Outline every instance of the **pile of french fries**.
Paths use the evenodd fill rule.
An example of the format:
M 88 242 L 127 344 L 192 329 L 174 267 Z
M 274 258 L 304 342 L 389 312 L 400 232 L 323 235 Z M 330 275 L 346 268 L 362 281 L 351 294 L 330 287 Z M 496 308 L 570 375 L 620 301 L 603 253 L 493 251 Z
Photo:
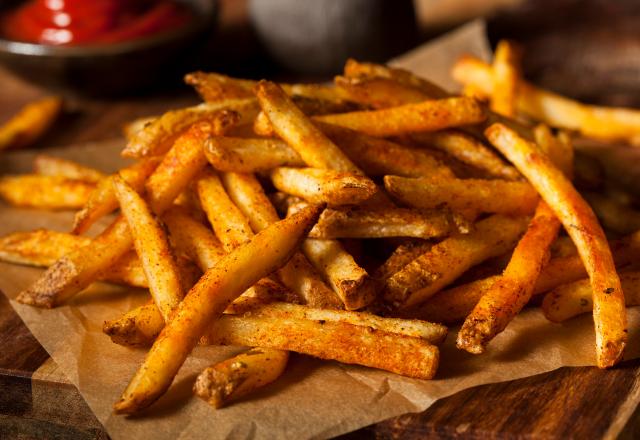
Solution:
M 132 414 L 148 406 L 166 392 L 191 350 L 198 344 L 248 346 L 248 351 L 207 368 L 196 380 L 193 392 L 217 408 L 277 379 L 284 372 L 290 352 L 381 369 L 416 378 L 433 379 L 448 324 L 463 323 L 457 335 L 457 347 L 479 355 L 526 305 L 540 306 L 550 321 L 559 322 L 592 310 L 595 324 L 597 366 L 606 369 L 621 360 L 627 339 L 626 305 L 640 304 L 640 273 L 633 267 L 640 254 L 640 226 L 631 196 L 622 193 L 593 203 L 620 214 L 606 220 L 618 237 L 610 242 L 592 209 L 571 182 L 576 173 L 571 133 L 630 142 L 640 134 L 638 111 L 589 107 L 536 88 L 522 80 L 517 47 L 501 41 L 492 65 L 468 57 L 459 61 L 452 74 L 465 85 L 464 96 L 455 96 L 405 70 L 350 60 L 334 85 L 281 84 L 236 79 L 217 74 L 196 72 L 185 77 L 206 102 L 130 123 L 125 130 L 128 143 L 122 154 L 135 162 L 111 175 L 65 160 L 40 155 L 33 174 L 1 178 L 0 195 L 11 204 L 47 209 L 78 209 L 70 234 L 45 230 L 10 234 L 0 239 L 0 259 L 14 263 L 48 267 L 41 277 L 17 297 L 20 302 L 40 307 L 57 307 L 99 279 L 149 289 L 149 302 L 104 324 L 104 332 L 118 345 L 150 348 L 145 360 L 114 407 L 116 413 Z M 104 216 L 112 216 L 111 225 L 91 239 L 85 232 Z

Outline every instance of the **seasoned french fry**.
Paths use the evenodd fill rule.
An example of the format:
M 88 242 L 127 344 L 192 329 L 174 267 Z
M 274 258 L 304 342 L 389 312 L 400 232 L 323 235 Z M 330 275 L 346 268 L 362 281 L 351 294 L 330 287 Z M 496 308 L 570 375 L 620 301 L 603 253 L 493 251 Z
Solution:
M 70 179 L 64 177 L 40 175 L 26 175 L 4 176 L 0 178 L 0 197 L 10 204 L 15 206 L 55 210 L 80 209 L 86 202 L 95 187 L 93 183 L 80 180 Z
M 29 232 L 16 232 L 0 238 L 0 260 L 11 263 L 42 267 L 47 267 L 53 264 L 65 255 L 88 245 L 92 239 L 70 234 L 42 229 Z M 126 254 L 112 267 L 100 276 L 101 280 L 138 287 L 147 287 L 147 281 L 140 262 L 134 252 Z
M 76 213 L 72 229 L 72 233 L 77 234 L 81 234 L 85 232 L 100 218 L 108 214 L 117 209 L 118 204 L 113 187 L 113 180 L 117 174 L 113 174 L 99 181 L 91 194 L 82 209 Z M 128 167 L 121 169 L 118 174 L 132 187 L 138 192 L 142 189 L 147 178 L 156 168 L 160 162 L 160 158 L 146 158 Z
M 263 171 L 282 166 L 305 166 L 299 154 L 284 142 L 276 139 L 254 139 L 223 137 L 211 138 L 206 144 L 205 151 L 207 158 L 214 168 L 220 171 L 230 172 L 249 173 L 259 171 Z
M 489 258 L 503 254 L 512 248 L 526 227 L 528 218 L 524 217 L 511 218 L 499 215 L 494 215 L 477 223 L 473 231 L 467 234 L 455 234 L 439 243 L 386 280 L 385 285 L 385 300 L 404 309 L 422 302 L 453 281 L 465 271 L 471 267 Z
M 136 119 L 128 123 L 123 126 L 123 133 L 128 142 L 132 140 L 135 135 L 140 132 L 148 125 L 158 118 L 158 116 L 144 116 Z
M 520 62 L 521 54 L 514 42 L 503 40 L 497 44 L 492 67 L 493 73 L 493 92 L 491 96 L 491 109 L 499 114 L 510 117 L 514 117 L 516 112 L 516 96 L 518 83 L 520 79 Z
M 420 338 L 391 333 L 381 330 L 371 331 L 370 327 L 355 325 L 338 321 L 320 321 L 296 318 L 284 318 L 277 316 L 242 316 L 224 315 L 207 333 L 207 341 L 212 344 L 262 346 L 297 352 L 325 359 L 331 359 L 344 363 L 362 365 L 389 371 L 406 376 L 424 379 L 434 378 L 439 358 L 439 351 L 437 347 Z
M 609 246 L 603 231 L 591 209 L 573 187 L 571 183 L 536 146 L 521 138 L 517 133 L 501 124 L 494 124 L 486 130 L 486 136 L 529 180 L 562 223 L 576 245 L 591 279 L 594 298 L 594 318 L 596 329 L 597 362 L 599 367 L 606 368 L 615 364 L 621 359 L 627 339 L 626 312 L 624 305 L 624 297 Z
M 196 123 L 206 121 L 215 126 L 215 132 L 223 132 L 227 127 L 254 120 L 258 110 L 255 98 L 237 100 L 227 100 L 217 103 L 206 103 L 196 106 L 167 112 L 144 126 L 142 130 L 132 134 L 126 147 L 121 154 L 126 157 L 145 157 L 161 155 L 167 152 L 179 136 L 192 125 Z
M 426 239 L 441 237 L 453 232 L 468 232 L 470 227 L 467 221 L 461 216 L 453 215 L 447 210 L 441 210 L 421 211 L 399 208 L 380 210 L 370 210 L 355 208 L 341 210 L 325 209 L 318 222 L 308 235 L 313 238 L 329 239 L 342 238 L 374 238 L 397 237 L 412 237 Z
M 475 137 L 457 130 L 450 129 L 429 133 L 417 133 L 410 136 L 412 140 L 425 145 L 433 147 L 446 153 L 463 163 L 465 163 L 484 171 L 495 177 L 510 180 L 516 180 L 521 177 L 520 173 L 513 167 L 507 164 L 496 154 Z
M 254 232 L 258 232 L 270 225 L 280 220 L 272 204 L 265 194 L 260 184 L 254 176 L 246 174 L 230 173 L 224 173 L 221 179 L 231 199 L 247 218 Z M 342 304 L 336 295 L 323 281 L 317 272 L 302 253 L 298 252 L 278 272 L 279 277 L 283 284 L 294 292 L 307 304 L 313 307 L 326 308 L 340 308 Z
M 250 242 L 227 255 L 215 266 L 207 271 L 198 283 L 189 292 L 150 350 L 143 364 L 135 375 L 120 399 L 114 406 L 115 413 L 134 413 L 148 406 L 167 390 L 180 367 L 208 326 L 217 320 L 228 305 L 245 290 L 261 278 L 278 269 L 292 256 L 308 231 L 315 222 L 323 208 L 315 206 L 303 210 L 286 219 L 274 224 L 257 234 Z
M 34 160 L 34 173 L 39 175 L 56 176 L 72 179 L 96 183 L 105 177 L 105 174 L 93 168 L 85 166 L 73 161 L 52 156 L 45 154 L 38 154 Z
M 389 257 L 381 266 L 377 268 L 374 274 L 374 278 L 377 280 L 383 281 L 402 269 L 405 266 L 429 250 L 433 245 L 433 243 L 426 241 L 412 241 L 398 246 Z
M 17 300 L 27 304 L 50 308 L 60 304 L 86 287 L 95 280 L 98 274 L 107 270 L 126 252 L 131 248 L 133 241 L 126 220 L 120 215 L 108 228 L 91 241 L 89 245 L 66 255 L 53 264 L 34 284 L 20 293 Z M 192 133 L 187 132 L 178 139 L 153 173 L 146 185 L 148 201 L 157 216 L 161 214 L 185 188 L 187 184 L 201 169 L 194 164 L 202 162 L 202 167 L 207 163 L 202 147 L 198 148 L 191 139 Z M 192 159 L 184 160 L 177 158 L 177 163 L 184 164 L 182 169 L 176 169 L 176 151 L 182 151 Z M 199 153 L 203 159 L 194 160 Z
M 344 154 L 341 150 L 326 137 L 304 114 L 292 101 L 279 86 L 273 83 L 262 80 L 256 87 L 256 94 L 262 110 L 267 116 L 273 126 L 275 132 L 293 148 L 310 167 L 321 168 L 363 174 Z
M 409 103 L 423 101 L 428 98 L 423 92 L 415 88 L 405 86 L 398 82 L 392 79 L 379 77 L 346 77 L 338 76 L 334 78 L 335 85 L 344 91 L 351 101 L 370 106 L 377 109 L 400 106 Z
M 149 285 L 150 292 L 165 321 L 169 320 L 172 313 L 181 301 L 183 294 L 179 273 L 164 231 L 153 217 L 149 208 L 140 195 L 125 183 L 123 179 L 116 177 L 114 181 L 114 189 L 123 215 L 127 221 L 134 243 L 135 249 L 141 260 Z
M 640 134 L 640 111 L 628 108 L 603 107 L 583 104 L 535 86 L 521 79 L 518 84 L 517 93 L 517 110 L 534 119 L 548 124 L 557 127 L 580 131 L 584 136 L 603 139 L 617 139 L 632 140 Z M 491 67 L 479 59 L 468 56 L 460 59 L 454 67 L 452 74 L 455 79 L 464 84 L 473 84 L 487 96 L 493 96 L 493 76 Z
M 516 182 L 497 180 L 438 178 L 406 178 L 395 176 L 385 176 L 384 180 L 386 190 L 396 199 L 403 203 L 414 207 L 426 209 L 445 206 L 455 211 L 497 213 L 509 215 L 525 215 L 530 214 L 534 211 L 539 198 L 536 192 L 531 185 L 525 182 Z
M 473 99 L 464 97 L 438 99 L 372 111 L 363 111 L 312 117 L 315 120 L 345 127 L 373 136 L 384 137 L 416 132 L 440 130 L 446 128 L 478 123 L 484 121 L 487 116 L 484 108 Z
M 558 286 L 546 295 L 542 304 L 542 309 L 546 318 L 553 322 L 562 322 L 581 314 L 593 311 L 593 296 L 589 278 Z M 625 302 L 627 307 L 640 305 L 640 272 L 636 271 L 620 272 L 620 279 L 625 297 Z
M 221 408 L 231 401 L 236 400 L 276 380 L 284 371 L 290 354 L 286 351 L 264 348 L 253 348 L 253 349 L 211 366 L 206 369 L 198 376 L 194 385 L 194 393 L 216 408 Z
M 62 109 L 62 99 L 54 96 L 41 99 L 26 105 L 14 116 L 8 121 L 0 126 L 0 151 L 9 148 L 17 148 L 27 146 L 33 143 L 45 133 L 53 123 Z
M 326 203 L 331 206 L 350 205 L 358 204 L 370 198 L 377 190 L 375 184 L 369 179 L 358 174 L 340 172 L 331 170 L 311 168 L 295 168 L 281 167 L 272 170 L 270 174 L 274 186 L 281 191 L 304 199 L 312 203 Z

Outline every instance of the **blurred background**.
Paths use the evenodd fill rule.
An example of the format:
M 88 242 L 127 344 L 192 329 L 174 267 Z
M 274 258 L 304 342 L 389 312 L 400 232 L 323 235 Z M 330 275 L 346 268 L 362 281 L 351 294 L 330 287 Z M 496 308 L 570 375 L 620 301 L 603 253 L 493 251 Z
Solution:
M 0 43 L 0 120 L 7 119 L 23 103 L 47 93 L 63 93 L 67 100 L 66 130 L 56 130 L 40 142 L 56 145 L 93 140 L 92 131 L 85 126 L 80 135 L 73 127 L 98 122 L 97 132 L 117 135 L 116 121 L 158 112 L 168 108 L 197 102 L 197 97 L 181 81 L 183 74 L 194 69 L 216 71 L 240 77 L 303 81 L 329 80 L 339 72 L 347 57 L 373 61 L 385 61 L 468 21 L 480 17 L 487 19 L 488 35 L 492 44 L 505 37 L 520 42 L 525 49 L 524 72 L 526 77 L 539 85 L 591 103 L 640 106 L 640 0 L 310 0 L 127 0 L 32 0 L 0 2 L 2 37 Z M 105 17 L 114 3 L 128 5 L 125 12 L 120 11 L 119 20 L 128 20 L 135 14 L 134 29 L 101 34 L 101 39 L 91 39 L 85 27 L 109 25 L 95 17 Z M 34 22 L 42 28 L 55 26 L 57 34 L 29 33 Z M 74 30 L 74 40 L 65 42 L 65 27 L 79 22 L 84 26 Z M 41 10 L 29 12 L 37 17 L 30 21 L 14 12 L 36 6 Z M 144 8 L 146 16 L 130 8 Z M 110 115 L 102 115 L 106 105 Z

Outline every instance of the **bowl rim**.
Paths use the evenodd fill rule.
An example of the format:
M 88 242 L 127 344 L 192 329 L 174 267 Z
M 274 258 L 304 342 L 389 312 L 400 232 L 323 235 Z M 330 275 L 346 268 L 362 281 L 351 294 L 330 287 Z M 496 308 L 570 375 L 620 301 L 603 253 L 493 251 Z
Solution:
M 0 51 L 17 55 L 48 57 L 64 57 L 111 56 L 160 46 L 166 43 L 190 37 L 206 29 L 206 27 L 213 23 L 218 12 L 218 2 L 214 0 L 189 2 L 194 12 L 193 18 L 187 23 L 179 28 L 157 33 L 150 36 L 112 44 L 96 44 L 73 46 L 61 46 L 24 42 L 7 39 L 0 36 Z

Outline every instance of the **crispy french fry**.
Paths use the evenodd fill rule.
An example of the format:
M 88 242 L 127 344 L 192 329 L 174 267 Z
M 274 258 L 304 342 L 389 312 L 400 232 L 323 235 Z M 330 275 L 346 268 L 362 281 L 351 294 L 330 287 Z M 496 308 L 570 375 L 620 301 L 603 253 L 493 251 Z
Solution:
M 250 242 L 227 255 L 215 266 L 207 271 L 201 279 L 191 290 L 180 304 L 172 319 L 165 327 L 147 355 L 144 363 L 135 375 L 120 399 L 114 406 L 115 413 L 134 413 L 148 406 L 167 390 L 180 367 L 208 326 L 217 320 L 227 306 L 245 290 L 259 280 L 285 264 L 297 249 L 307 232 L 315 222 L 323 208 L 315 206 L 303 210 L 286 219 L 274 224 L 257 234 Z
M 149 285 L 150 292 L 165 321 L 169 320 L 172 313 L 176 308 L 184 295 L 181 284 L 179 272 L 166 236 L 163 230 L 152 215 L 150 209 L 139 194 L 125 183 L 123 179 L 116 177 L 114 181 L 114 188 L 123 215 L 127 221 L 134 243 L 135 249 L 141 260 Z
M 161 155 L 167 152 L 179 136 L 192 125 L 196 123 L 206 121 L 214 125 L 216 132 L 223 132 L 230 126 L 253 120 L 258 110 L 255 98 L 236 100 L 227 100 L 217 103 L 206 103 L 195 106 L 167 112 L 144 126 L 142 130 L 133 133 L 126 147 L 121 154 L 126 157 L 145 157 Z
M 77 209 L 84 205 L 95 187 L 94 183 L 57 176 L 31 175 L 6 176 L 0 177 L 0 197 L 10 204 L 15 206 L 55 210 Z
M 128 123 L 123 126 L 123 132 L 124 136 L 128 142 L 132 140 L 135 135 L 140 132 L 148 125 L 158 118 L 158 116 L 144 116 L 136 119 Z
M 11 263 L 42 267 L 48 267 L 65 255 L 89 244 L 92 239 L 71 234 L 42 229 L 29 232 L 16 232 L 0 238 L 0 260 Z M 147 280 L 139 260 L 134 252 L 126 254 L 112 267 L 100 276 L 101 280 L 138 287 L 147 287 Z
M 521 177 L 520 173 L 513 167 L 507 164 L 496 154 L 475 137 L 457 130 L 450 129 L 429 133 L 418 133 L 411 135 L 411 139 L 421 144 L 427 145 L 442 151 L 448 154 L 459 161 L 470 165 L 486 172 L 491 176 L 508 180 L 516 180 Z
M 581 280 L 559 286 L 547 294 L 544 299 L 542 305 L 542 309 L 546 318 L 553 322 L 562 322 L 581 314 L 593 311 L 593 296 L 589 278 Z M 640 305 L 640 272 L 636 271 L 620 272 L 620 279 L 625 297 L 625 302 L 627 307 Z
M 278 316 L 242 316 L 225 315 L 208 331 L 206 338 L 210 344 L 262 346 L 288 350 L 313 356 L 324 359 L 336 360 L 343 363 L 362 365 L 389 371 L 406 376 L 424 379 L 434 378 L 439 358 L 439 349 L 424 339 L 396 334 L 380 330 L 373 331 L 368 327 L 337 321 L 320 321 L 301 318 L 285 318 Z
M 583 104 L 535 86 L 521 79 L 518 84 L 517 93 L 517 109 L 527 116 L 555 127 L 559 127 L 578 131 L 585 136 L 603 139 L 617 139 L 632 140 L 640 134 L 640 111 L 628 108 L 603 107 Z M 454 67 L 452 74 L 455 79 L 464 84 L 473 84 L 487 96 L 493 95 L 493 77 L 491 67 L 479 59 L 468 56 L 460 59 Z
M 493 92 L 491 96 L 491 109 L 497 113 L 509 117 L 514 117 L 516 112 L 516 96 L 518 83 L 520 79 L 520 62 L 521 54 L 514 42 L 503 40 L 497 44 L 492 67 L 493 72 Z
M 112 212 L 117 209 L 118 203 L 113 188 L 113 180 L 117 174 L 113 174 L 99 181 L 81 210 L 76 213 L 72 229 L 72 233 L 77 234 L 81 234 L 85 232 L 100 218 Z M 121 169 L 118 174 L 131 186 L 138 192 L 142 189 L 147 178 L 156 168 L 160 162 L 160 158 L 146 158 L 128 167 Z
M 525 182 L 517 182 L 497 180 L 440 178 L 406 178 L 395 176 L 385 176 L 384 180 L 386 190 L 396 199 L 403 203 L 414 207 L 426 209 L 445 206 L 455 211 L 497 213 L 509 215 L 525 215 L 530 214 L 534 211 L 539 198 L 536 192 L 531 185 Z
M 401 106 L 371 111 L 363 111 L 312 117 L 315 120 L 345 127 L 373 136 L 384 137 L 416 132 L 440 130 L 446 128 L 478 123 L 484 121 L 487 116 L 482 106 L 473 99 L 464 97 L 439 99 L 412 104 L 406 104 Z
M 21 292 L 17 299 L 21 302 L 42 307 L 53 307 L 60 304 L 86 287 L 95 280 L 97 275 L 111 267 L 121 256 L 131 248 L 133 241 L 126 220 L 120 215 L 108 228 L 91 241 L 89 245 L 66 255 L 53 264 L 33 285 Z M 187 184 L 200 170 L 199 163 L 206 164 L 203 149 L 192 141 L 192 133 L 187 132 L 178 139 L 151 176 L 146 186 L 148 201 L 157 216 L 161 214 L 185 188 Z M 192 159 L 184 161 L 176 151 L 181 151 Z M 182 169 L 176 169 L 176 163 L 184 164 Z M 196 160 L 199 153 L 201 160 Z
M 272 204 L 265 194 L 260 184 L 254 176 L 246 174 L 230 173 L 224 173 L 221 178 L 230 197 L 247 218 L 254 232 L 258 232 L 270 225 L 280 220 Z M 326 308 L 340 308 L 342 304 L 336 295 L 323 281 L 318 273 L 302 253 L 298 252 L 293 256 L 289 262 L 278 271 L 279 277 L 283 284 L 294 292 L 307 304 L 313 307 Z
M 405 266 L 429 250 L 433 245 L 433 243 L 426 241 L 410 241 L 410 242 L 399 245 L 382 265 L 377 268 L 374 274 L 374 278 L 377 280 L 383 281 L 397 272 L 398 272 Z
M 96 183 L 105 177 L 105 174 L 93 168 L 85 166 L 73 161 L 52 156 L 45 154 L 38 154 L 34 160 L 34 173 L 40 175 L 57 176 L 72 179 Z
M 369 179 L 358 174 L 348 173 L 324 169 L 310 168 L 297 168 L 281 167 L 272 170 L 270 174 L 274 186 L 281 191 L 304 199 L 312 203 L 326 203 L 331 206 L 352 205 L 359 204 L 373 196 L 377 189 L 374 183 Z
M 428 98 L 422 91 L 413 87 L 408 87 L 392 79 L 375 76 L 355 77 L 348 77 L 338 76 L 334 78 L 335 85 L 344 91 L 351 101 L 372 107 L 377 109 L 400 106 L 409 103 L 423 101 Z
M 223 137 L 211 138 L 205 145 L 205 155 L 214 168 L 220 171 L 227 172 L 249 173 L 259 171 L 263 171 L 282 166 L 304 166 L 305 164 L 298 153 L 281 140 L 273 139 L 254 139 Z
M 594 318 L 596 329 L 597 362 L 599 367 L 604 368 L 614 365 L 621 359 L 627 339 L 626 312 L 624 305 L 624 297 L 609 246 L 603 231 L 591 209 L 560 170 L 533 144 L 521 138 L 517 133 L 501 124 L 494 124 L 486 130 L 487 137 L 529 180 L 562 223 L 574 242 L 589 274 L 591 280 L 594 297 Z
M 477 223 L 473 231 L 468 234 L 455 234 L 435 245 L 428 251 L 417 258 L 386 280 L 385 285 L 385 299 L 396 306 L 407 308 L 424 301 L 453 281 L 465 271 L 471 267 L 489 258 L 503 254 L 512 248 L 526 227 L 527 217 L 519 217 L 515 218 L 498 215 L 494 215 Z
M 236 400 L 276 380 L 284 372 L 289 356 L 289 352 L 280 350 L 265 348 L 253 348 L 253 349 L 211 366 L 207 368 L 198 376 L 194 385 L 194 393 L 216 408 L 221 408 L 231 401 Z
M 17 148 L 27 146 L 33 143 L 45 133 L 53 123 L 62 109 L 62 98 L 53 96 L 41 99 L 26 105 L 14 116 L 8 121 L 0 126 L 0 151 L 9 148 Z
M 440 210 L 422 211 L 399 208 L 380 210 L 370 210 L 355 208 L 348 208 L 343 210 L 325 209 L 318 222 L 308 235 L 313 238 L 327 239 L 346 238 L 374 238 L 397 237 L 410 237 L 426 239 L 441 237 L 453 232 L 468 232 L 470 227 L 465 219 L 446 210 Z

